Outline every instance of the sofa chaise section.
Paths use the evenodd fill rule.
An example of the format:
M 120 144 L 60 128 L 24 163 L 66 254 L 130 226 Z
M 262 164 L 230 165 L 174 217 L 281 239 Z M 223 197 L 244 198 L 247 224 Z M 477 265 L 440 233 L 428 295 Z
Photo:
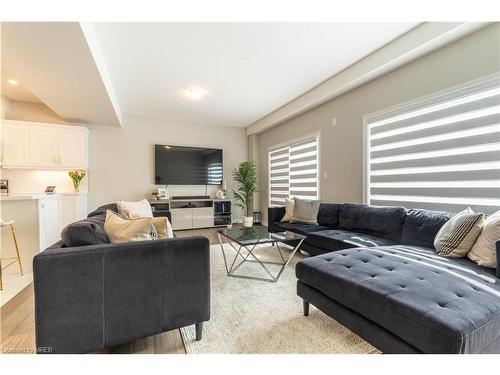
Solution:
M 500 352 L 500 281 L 495 275 L 494 270 L 481 267 L 466 259 L 452 259 L 439 257 L 432 249 L 406 245 L 342 250 L 307 259 L 297 264 L 298 295 L 341 322 L 346 319 L 357 319 L 357 324 L 347 324 L 357 334 L 379 328 L 378 332 L 370 337 L 362 336 L 384 352 L 462 353 Z M 344 309 L 343 313 L 333 308 L 340 305 Z

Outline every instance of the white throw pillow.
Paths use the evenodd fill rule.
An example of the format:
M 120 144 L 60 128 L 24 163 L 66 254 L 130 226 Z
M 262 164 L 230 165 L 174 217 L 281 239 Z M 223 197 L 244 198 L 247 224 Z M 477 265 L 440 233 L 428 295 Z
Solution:
M 285 207 L 286 211 L 285 214 L 281 220 L 281 222 L 287 222 L 291 221 L 293 217 L 294 211 L 295 202 L 293 198 L 285 198 Z
M 495 243 L 500 237 L 500 210 L 489 216 L 485 221 L 484 226 L 480 234 L 468 255 L 468 258 L 475 262 L 479 265 L 491 268 L 497 268 L 497 263 Z
M 438 255 L 442 256 L 455 258 L 460 257 L 465 257 L 476 241 L 481 231 L 484 224 L 484 214 L 480 213 L 476 213 L 469 207 L 454 216 L 441 227 L 434 240 L 434 246 Z
M 150 203 L 145 199 L 137 202 L 133 202 L 119 201 L 117 202 L 118 212 L 121 215 L 125 217 L 153 217 L 153 215 Z

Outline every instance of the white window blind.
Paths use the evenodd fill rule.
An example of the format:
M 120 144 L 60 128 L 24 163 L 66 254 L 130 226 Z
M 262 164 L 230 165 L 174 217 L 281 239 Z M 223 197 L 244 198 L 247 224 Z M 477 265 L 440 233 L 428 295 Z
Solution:
M 500 74 L 495 74 L 385 112 L 365 117 L 366 132 L 365 153 L 365 192 L 367 203 L 383 205 L 403 205 L 409 207 L 444 210 L 455 212 L 469 206 L 481 212 L 490 213 L 500 209 Z
M 319 185 L 318 181 L 319 165 L 319 155 L 318 136 L 313 136 L 269 151 L 269 202 L 270 206 L 280 206 L 284 204 L 284 199 L 288 197 L 295 197 L 314 200 L 319 198 Z

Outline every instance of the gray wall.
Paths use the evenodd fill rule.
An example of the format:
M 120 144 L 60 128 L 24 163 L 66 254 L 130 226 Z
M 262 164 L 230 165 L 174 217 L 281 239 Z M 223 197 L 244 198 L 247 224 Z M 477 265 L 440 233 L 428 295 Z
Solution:
M 90 126 L 89 147 L 89 211 L 102 204 L 120 200 L 137 200 L 151 197 L 151 193 L 155 187 L 154 182 L 154 144 L 168 144 L 219 148 L 223 149 L 224 177 L 227 181 L 229 190 L 232 185 L 231 170 L 247 158 L 247 138 L 244 128 L 184 123 L 178 121 L 158 119 L 144 116 L 124 115 L 122 128 L 98 126 Z M 169 186 L 170 195 L 204 195 L 206 191 L 205 186 Z M 210 185 L 207 192 L 212 195 L 219 187 Z M 241 218 L 238 210 L 235 219 Z
M 269 148 L 273 146 L 315 131 L 321 131 L 321 173 L 327 172 L 327 178 L 321 177 L 321 200 L 325 202 L 344 202 L 361 203 L 363 199 L 363 115 L 367 114 L 447 88 L 500 70 L 500 24 L 496 23 L 468 36 L 356 89 L 319 106 L 314 109 L 262 133 L 257 136 L 260 183 L 260 209 L 266 213 L 268 202 L 268 177 L 267 154 Z M 336 125 L 332 126 L 332 118 L 336 118 Z

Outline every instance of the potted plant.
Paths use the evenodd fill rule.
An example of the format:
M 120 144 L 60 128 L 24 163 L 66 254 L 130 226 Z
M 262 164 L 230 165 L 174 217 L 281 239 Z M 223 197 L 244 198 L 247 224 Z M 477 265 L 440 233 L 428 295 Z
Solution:
M 79 191 L 80 184 L 83 179 L 86 175 L 86 172 L 84 171 L 69 171 L 68 174 L 72 180 L 74 188 L 75 193 L 79 193 L 80 189 Z
M 257 185 L 257 167 L 255 161 L 244 161 L 236 168 L 232 172 L 233 179 L 236 183 L 236 188 L 232 189 L 233 194 L 237 205 L 243 209 L 244 213 L 243 223 L 244 227 L 251 227 L 253 223 L 253 195 L 256 191 Z

